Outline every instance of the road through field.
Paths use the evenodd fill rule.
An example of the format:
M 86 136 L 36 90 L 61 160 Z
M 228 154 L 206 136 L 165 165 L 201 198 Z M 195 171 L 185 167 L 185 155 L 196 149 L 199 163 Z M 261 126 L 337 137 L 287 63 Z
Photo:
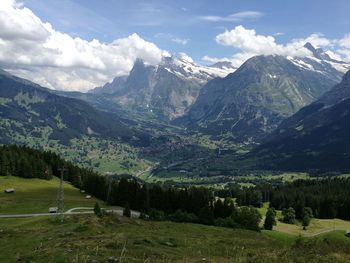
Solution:
M 18 218 L 31 217 L 48 216 L 52 216 L 59 215 L 56 213 L 28 213 L 26 214 L 0 214 L 0 218 Z M 87 207 L 78 207 L 70 209 L 67 211 L 63 213 L 66 215 L 77 215 L 92 214 L 94 213 L 93 208 Z M 106 210 L 106 212 L 117 214 L 117 215 L 122 216 L 123 214 L 123 208 L 119 207 L 118 207 Z M 140 214 L 139 212 L 135 211 L 131 211 L 131 217 L 134 218 L 138 218 Z M 87 211 L 74 211 L 76 210 L 89 210 Z

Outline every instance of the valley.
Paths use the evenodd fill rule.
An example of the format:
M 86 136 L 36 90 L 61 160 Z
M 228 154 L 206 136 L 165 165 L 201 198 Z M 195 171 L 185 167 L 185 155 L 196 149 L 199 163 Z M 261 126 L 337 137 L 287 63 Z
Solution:
M 346 12 L 350 7 L 346 1 L 268 1 L 221 1 L 217 3 L 198 1 L 95 1 L 69 0 L 63 1 L 1 0 L 0 9 L 0 263 L 14 262 L 83 263 L 150 262 L 325 263 L 350 263 L 350 45 L 349 22 Z

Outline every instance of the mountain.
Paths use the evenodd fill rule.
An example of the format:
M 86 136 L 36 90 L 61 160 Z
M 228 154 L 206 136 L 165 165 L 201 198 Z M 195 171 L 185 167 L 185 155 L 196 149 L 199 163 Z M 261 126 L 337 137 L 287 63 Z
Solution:
M 85 135 L 104 138 L 111 138 L 122 141 L 129 142 L 137 142 L 144 139 L 144 134 L 140 133 L 128 127 L 128 123 L 124 123 L 118 116 L 99 111 L 88 104 L 80 100 L 64 97 L 54 94 L 49 90 L 29 81 L 14 76 L 6 72 L 1 70 L 0 75 L 0 143 L 12 143 L 19 137 L 38 138 L 58 141 L 63 144 L 69 144 L 71 139 L 75 138 L 79 138 Z
M 292 57 L 288 56 L 287 58 L 292 62 L 299 67 L 315 71 L 325 75 L 330 78 L 333 78 L 335 81 L 340 82 L 342 77 L 350 68 L 350 63 L 345 62 L 333 59 L 330 55 L 321 48 L 315 48 L 311 43 L 307 43 L 303 46 L 313 54 L 311 56 L 299 57 Z
M 286 169 L 319 169 L 341 171 L 350 171 L 350 110 L 350 70 L 344 76 L 341 83 L 335 86 L 334 88 L 312 104 L 303 108 L 294 115 L 283 121 L 279 127 L 268 137 L 264 143 L 253 151 L 253 155 L 258 156 L 269 160 L 273 159 L 273 162 L 266 161 L 265 163 L 269 168 Z
M 101 87 L 97 87 L 89 91 L 89 93 L 98 94 L 112 94 L 123 88 L 127 79 L 127 76 L 122 76 L 120 77 L 115 77 L 111 83 L 106 83 L 105 85 Z
M 186 115 L 174 121 L 174 123 L 182 125 L 192 130 L 210 134 L 216 137 L 229 139 L 241 143 L 259 142 L 262 138 L 274 130 L 282 121 L 296 112 L 301 108 L 316 100 L 338 82 L 343 73 L 326 61 L 322 61 L 315 57 L 296 58 L 272 55 L 268 56 L 258 56 L 250 58 L 238 69 L 224 78 L 217 78 L 210 81 L 202 88 L 196 102 L 191 106 Z
M 108 83 L 102 87 L 89 91 L 94 94 L 103 94 L 115 103 L 122 106 L 127 109 L 141 113 L 151 114 L 164 119 L 171 119 L 181 116 L 185 113 L 189 106 L 193 104 L 197 97 L 202 86 L 210 80 L 219 76 L 224 77 L 235 69 L 228 64 L 226 66 L 218 67 L 214 66 L 208 67 L 200 66 L 194 63 L 189 57 L 183 55 L 180 57 L 164 57 L 158 66 L 147 65 L 141 60 L 137 60 L 134 65 L 128 76 L 118 77 L 114 79 L 111 83 Z

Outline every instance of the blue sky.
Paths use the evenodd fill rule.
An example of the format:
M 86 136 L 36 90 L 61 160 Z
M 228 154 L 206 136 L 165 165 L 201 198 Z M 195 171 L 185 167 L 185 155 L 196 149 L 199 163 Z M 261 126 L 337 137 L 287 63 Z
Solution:
M 155 43 L 158 47 L 174 52 L 184 52 L 190 55 L 194 60 L 199 61 L 205 55 L 217 57 L 229 57 L 235 52 L 235 48 L 219 45 L 214 41 L 214 37 L 226 29 L 230 30 L 238 25 L 242 25 L 246 28 L 255 29 L 258 34 L 275 36 L 277 42 L 283 44 L 295 38 L 303 38 L 313 33 L 322 33 L 328 38 L 340 38 L 349 32 L 350 24 L 348 14 L 350 7 L 350 2 L 346 0 L 327 1 L 323 0 L 296 0 L 292 1 L 270 0 L 230 0 L 208 1 L 199 0 L 185 1 L 170 1 L 158 0 L 152 1 L 102 0 L 23 0 L 24 4 L 43 20 L 51 23 L 55 29 L 88 40 L 95 38 L 103 42 L 107 42 L 136 33 L 144 39 Z M 203 16 L 211 16 L 226 17 L 232 14 L 247 11 L 259 12 L 261 16 L 243 18 L 233 21 L 207 21 L 199 18 Z
M 225 60 L 231 61 L 235 67 L 239 67 L 244 61 L 255 55 L 277 55 L 297 57 L 308 56 L 311 52 L 303 47 L 306 42 L 311 42 L 314 46 L 324 48 L 332 58 L 350 62 L 350 21 L 348 13 L 350 9 L 350 0 L 327 1 L 323 0 L 219 0 L 215 1 L 199 0 L 156 0 L 146 1 L 124 0 L 0 0 L 0 67 L 14 74 L 31 80 L 49 88 L 67 90 L 85 91 L 110 81 L 117 76 L 128 75 L 136 59 L 143 59 L 147 64 L 158 65 L 164 57 L 174 54 L 186 57 L 180 53 L 185 53 L 197 63 L 206 65 Z

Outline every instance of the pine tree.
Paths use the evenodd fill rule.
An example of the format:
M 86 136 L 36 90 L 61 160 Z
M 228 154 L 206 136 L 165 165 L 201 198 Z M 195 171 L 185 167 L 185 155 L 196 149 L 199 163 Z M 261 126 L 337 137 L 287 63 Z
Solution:
M 306 230 L 306 227 L 309 226 L 311 219 L 309 215 L 307 214 L 305 214 L 302 220 L 303 229 Z
M 273 230 L 273 226 L 276 225 L 276 218 L 275 220 L 276 213 L 274 209 L 275 208 L 269 208 L 267 211 L 264 224 L 264 229 L 269 230 Z
M 311 218 L 313 218 L 313 213 L 311 208 L 309 207 L 305 207 L 303 210 L 302 216 L 303 215 L 302 221 L 303 229 L 306 230 L 306 227 L 309 226 L 310 222 L 311 222 Z

